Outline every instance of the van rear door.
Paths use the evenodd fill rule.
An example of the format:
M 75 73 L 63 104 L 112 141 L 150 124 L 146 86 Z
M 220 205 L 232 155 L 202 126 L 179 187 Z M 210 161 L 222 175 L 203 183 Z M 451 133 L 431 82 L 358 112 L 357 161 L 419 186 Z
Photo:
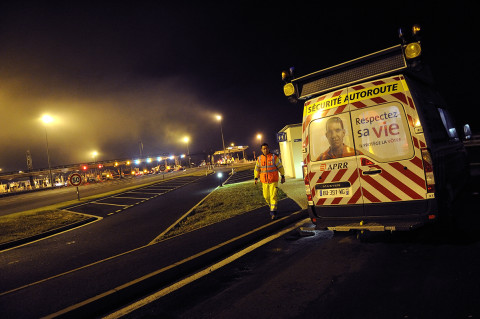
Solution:
M 354 148 L 348 102 L 344 100 L 348 89 L 343 89 L 319 97 L 306 102 L 304 112 L 304 142 L 309 186 L 313 201 L 316 206 L 323 206 L 317 212 L 318 216 L 325 217 L 360 217 L 364 215 L 360 180 Z
M 426 185 L 421 152 L 421 147 L 425 147 L 424 138 L 422 132 L 415 133 L 414 127 L 418 120 L 416 109 L 403 76 L 397 76 L 350 87 L 348 91 L 349 108 L 351 112 L 351 120 L 360 178 L 365 216 L 389 216 L 425 213 L 426 207 L 426 201 L 420 200 L 426 198 Z M 389 205 L 394 202 L 398 204 Z

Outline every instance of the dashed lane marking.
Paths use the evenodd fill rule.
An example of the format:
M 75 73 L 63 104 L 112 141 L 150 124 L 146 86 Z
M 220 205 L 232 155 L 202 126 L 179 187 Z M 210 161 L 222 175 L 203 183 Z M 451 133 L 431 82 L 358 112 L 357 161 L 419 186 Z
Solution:
M 137 200 L 144 199 L 149 199 L 147 198 L 134 197 L 122 196 L 115 196 L 112 198 L 125 199 L 133 199 Z
M 70 207 L 71 209 L 91 204 L 108 205 L 113 206 L 117 206 L 122 207 L 121 211 L 125 210 L 136 205 L 143 203 L 147 200 L 149 200 L 192 183 L 203 177 L 188 178 L 182 181 L 167 181 L 138 188 L 114 195 L 103 198 L 98 199 L 90 202 L 84 203 Z M 136 200 L 136 203 L 132 204 L 117 204 L 105 202 L 110 199 L 115 199 Z M 107 217 L 112 215 L 115 213 L 107 213 Z M 114 212 L 117 213 L 118 211 Z
M 126 207 L 131 205 L 119 204 L 106 203 L 98 202 L 94 202 L 90 203 L 93 204 L 106 205 L 115 206 Z
M 164 194 L 164 193 L 148 192 L 135 191 L 133 192 L 129 192 L 127 193 L 142 194 Z

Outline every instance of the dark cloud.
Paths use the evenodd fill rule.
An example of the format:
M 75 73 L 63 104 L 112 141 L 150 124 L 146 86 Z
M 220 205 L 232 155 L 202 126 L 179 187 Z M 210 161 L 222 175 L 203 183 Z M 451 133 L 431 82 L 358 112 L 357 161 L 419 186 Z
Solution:
M 221 148 L 220 127 L 213 114 L 222 114 L 225 142 L 256 146 L 255 133 L 262 132 L 267 142 L 275 144 L 275 133 L 288 124 L 301 122 L 302 107 L 289 104 L 282 95 L 281 70 L 294 65 L 298 74 L 306 74 L 398 43 L 396 30 L 400 26 L 421 23 L 426 31 L 425 41 L 426 55 L 431 57 L 441 88 L 448 93 L 450 101 L 465 103 L 470 97 L 467 92 L 460 97 L 452 94 L 449 88 L 473 92 L 473 84 L 464 85 L 457 79 L 478 66 L 471 36 L 478 29 L 471 9 L 461 2 L 446 7 L 426 2 L 410 4 L 399 3 L 395 10 L 371 4 L 308 2 L 299 1 L 288 5 L 275 2 L 226 2 L 219 4 L 181 1 L 173 3 L 145 2 L 136 3 L 57 2 L 20 2 L 2 3 L 0 13 L 0 108 L 1 112 L 0 167 L 6 170 L 25 169 L 25 152 L 28 148 L 32 153 L 35 167 L 46 167 L 45 130 L 39 119 L 44 112 L 53 115 L 59 120 L 47 130 L 53 165 L 91 160 L 91 151 L 97 150 L 101 159 L 124 158 L 138 155 L 140 140 L 147 155 L 185 152 L 185 144 L 179 140 L 185 135 L 191 136 L 190 149 L 192 153 Z M 451 53 L 456 53 L 460 56 L 453 61 Z

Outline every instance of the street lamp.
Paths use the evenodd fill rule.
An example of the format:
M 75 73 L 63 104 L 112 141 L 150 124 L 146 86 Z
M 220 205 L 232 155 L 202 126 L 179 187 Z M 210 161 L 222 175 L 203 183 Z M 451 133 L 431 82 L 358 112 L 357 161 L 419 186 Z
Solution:
M 189 152 L 189 137 L 187 136 L 186 135 L 183 139 L 183 140 L 186 144 L 187 148 L 188 164 L 189 169 L 190 167 L 190 162 L 191 160 Z
M 94 151 L 92 152 L 93 162 L 96 163 L 96 157 L 98 154 L 98 152 L 96 151 Z
M 93 174 L 95 175 L 94 177 L 95 179 L 98 174 L 96 163 L 96 157 L 98 156 L 98 152 L 97 151 L 93 151 L 92 154 L 94 165 L 95 169 L 94 167 L 94 171 Z
M 47 129 L 47 125 L 48 125 L 54 121 L 53 117 L 47 114 L 44 114 L 41 119 L 45 126 L 46 145 L 47 153 L 47 159 L 49 171 L 49 175 L 51 186 L 52 187 L 54 186 L 52 173 L 50 160 L 49 149 L 48 138 Z
M 261 144 L 262 136 L 263 135 L 259 133 L 256 135 L 257 141 L 258 139 L 259 144 Z M 256 159 L 255 152 L 255 150 L 253 151 L 254 155 L 254 159 Z
M 224 154 L 224 159 L 226 162 L 226 153 L 224 139 L 222 125 L 222 116 L 220 115 L 216 115 L 216 119 L 220 122 L 221 135 L 222 139 L 222 143 Z

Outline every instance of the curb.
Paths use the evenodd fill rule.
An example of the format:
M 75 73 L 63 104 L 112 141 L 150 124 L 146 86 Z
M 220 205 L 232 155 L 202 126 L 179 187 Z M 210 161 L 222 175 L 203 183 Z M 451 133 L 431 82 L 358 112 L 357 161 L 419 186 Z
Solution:
M 72 229 L 77 227 L 82 226 L 100 219 L 101 218 L 95 217 L 90 217 L 88 219 L 70 224 L 50 230 L 39 234 L 4 243 L 0 244 L 0 252 L 6 249 L 19 246 L 28 243 L 41 239 L 60 233 L 64 231 Z
M 82 302 L 49 315 L 45 318 L 81 318 L 94 317 L 104 315 L 131 302 L 173 284 L 178 281 L 236 252 L 271 233 L 283 228 L 308 217 L 307 210 L 299 210 L 289 215 L 225 242 L 195 255 L 173 264 L 157 270 L 133 281 L 129 282 L 91 298 Z

